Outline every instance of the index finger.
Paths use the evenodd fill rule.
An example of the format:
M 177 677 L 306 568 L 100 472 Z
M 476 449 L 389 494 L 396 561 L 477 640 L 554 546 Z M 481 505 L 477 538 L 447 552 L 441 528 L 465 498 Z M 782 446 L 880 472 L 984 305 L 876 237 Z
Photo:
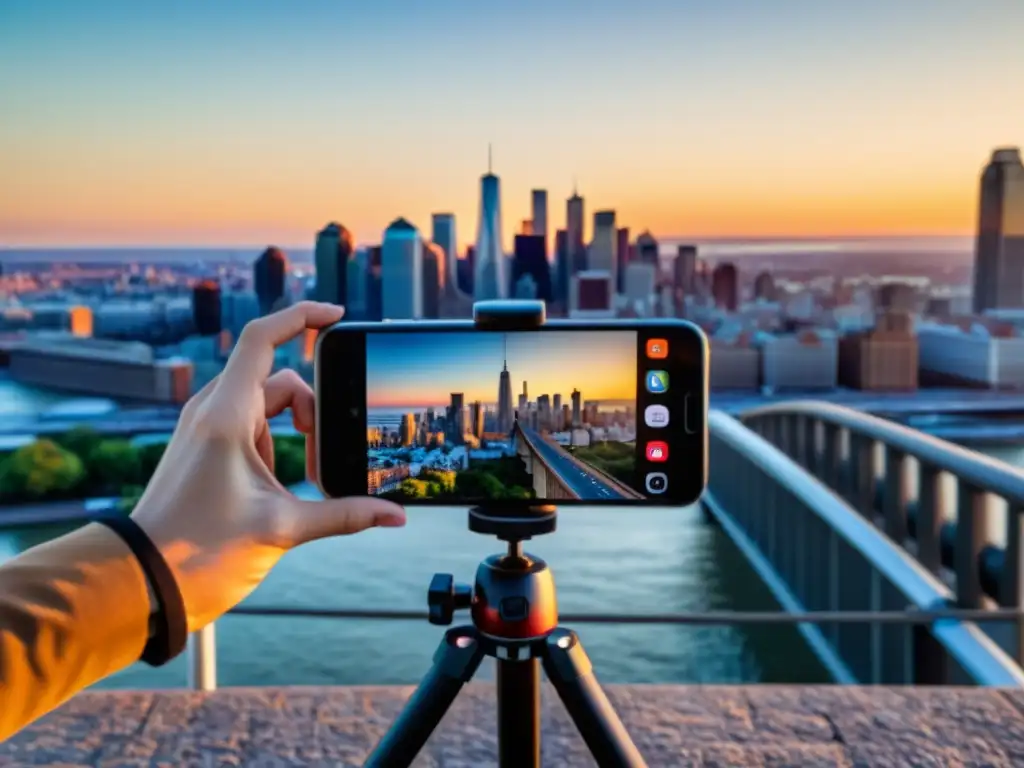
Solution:
M 250 322 L 245 327 L 224 369 L 223 379 L 233 387 L 262 386 L 270 374 L 273 366 L 275 348 L 295 338 L 308 329 L 318 330 L 339 321 L 344 314 L 344 308 L 336 305 L 303 300 L 286 309 Z

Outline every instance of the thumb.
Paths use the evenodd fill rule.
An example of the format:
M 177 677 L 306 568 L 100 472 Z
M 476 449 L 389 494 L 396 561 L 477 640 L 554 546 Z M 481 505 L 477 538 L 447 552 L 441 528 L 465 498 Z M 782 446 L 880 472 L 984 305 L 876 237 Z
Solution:
M 352 534 L 374 527 L 403 527 L 407 521 L 403 507 L 388 501 L 371 497 L 351 497 L 318 501 L 294 500 L 292 513 L 294 517 L 292 523 L 297 544 L 326 537 Z

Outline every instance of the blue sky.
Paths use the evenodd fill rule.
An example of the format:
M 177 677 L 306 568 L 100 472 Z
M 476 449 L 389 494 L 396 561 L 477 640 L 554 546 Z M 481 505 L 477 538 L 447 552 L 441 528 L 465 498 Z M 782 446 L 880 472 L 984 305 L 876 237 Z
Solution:
M 496 170 L 502 175 L 507 235 L 526 214 L 530 187 L 548 187 L 560 224 L 560 205 L 577 177 L 589 207 L 613 207 L 634 229 L 651 228 L 658 234 L 723 236 L 965 233 L 973 227 L 977 174 L 995 144 L 1024 143 L 1024 99 L 1014 97 L 1024 79 L 1024 3 L 947 0 L 830 1 L 666 0 L 486 3 L 223 0 L 146 3 L 123 0 L 0 0 L 0 153 L 5 161 L 5 184 L 0 190 L 0 244 L 308 244 L 317 228 L 337 217 L 369 243 L 399 214 L 424 227 L 432 210 L 455 210 L 462 242 L 472 241 L 487 143 L 494 142 Z
M 452 392 L 463 392 L 467 404 L 477 399 L 485 403 L 496 403 L 507 337 L 507 363 L 516 402 L 526 380 L 531 401 L 543 394 L 561 394 L 565 403 L 574 388 L 580 390 L 585 400 L 631 400 L 636 398 L 636 332 L 618 331 L 585 333 L 552 331 L 532 333 L 391 333 L 369 334 L 367 338 L 367 390 L 369 407 L 418 406 L 447 404 Z

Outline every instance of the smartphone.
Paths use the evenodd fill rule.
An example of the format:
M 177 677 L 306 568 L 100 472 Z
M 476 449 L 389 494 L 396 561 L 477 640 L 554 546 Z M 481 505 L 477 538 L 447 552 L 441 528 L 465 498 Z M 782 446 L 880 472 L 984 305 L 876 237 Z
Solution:
M 708 342 L 698 327 L 681 319 L 600 322 L 556 320 L 524 330 L 484 330 L 469 321 L 424 321 L 336 324 L 319 334 L 315 355 L 319 486 L 328 497 L 380 495 L 407 505 L 551 504 L 684 506 L 698 500 L 707 479 Z

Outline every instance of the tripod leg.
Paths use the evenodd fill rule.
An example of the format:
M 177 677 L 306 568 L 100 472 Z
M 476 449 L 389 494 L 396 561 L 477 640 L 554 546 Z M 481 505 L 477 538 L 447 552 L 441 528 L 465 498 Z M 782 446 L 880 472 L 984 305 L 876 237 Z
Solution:
M 595 677 L 592 665 L 574 632 L 564 629 L 556 629 L 547 638 L 543 653 L 543 665 L 547 675 L 598 765 L 602 768 L 645 768 L 646 764 Z
M 540 768 L 540 672 L 538 659 L 531 658 L 523 661 L 497 660 L 497 700 L 499 768 Z
M 456 698 L 461 689 L 474 675 L 484 655 L 474 627 L 459 627 L 447 631 L 434 656 L 432 667 L 411 696 L 399 716 L 363 765 L 374 768 L 402 768 L 411 764 Z

